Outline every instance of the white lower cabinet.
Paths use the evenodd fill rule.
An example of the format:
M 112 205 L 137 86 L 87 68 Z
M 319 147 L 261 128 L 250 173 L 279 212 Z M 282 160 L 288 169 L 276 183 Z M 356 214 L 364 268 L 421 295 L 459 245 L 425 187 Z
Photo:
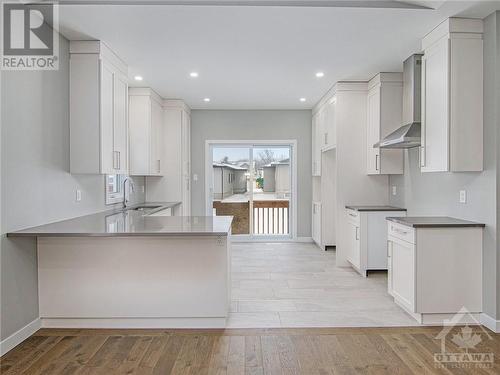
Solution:
M 459 314 L 462 322 L 472 322 L 477 319 L 482 311 L 482 227 L 419 227 L 415 228 L 388 221 L 387 259 L 388 263 L 388 293 L 394 297 L 394 301 L 421 324 L 443 324 L 444 319 L 451 319 L 455 314 Z
M 376 211 L 375 208 L 364 207 L 359 210 L 346 208 L 346 214 L 348 225 L 348 239 L 349 237 L 347 259 L 354 269 L 359 272 L 362 276 L 366 277 L 369 270 L 384 270 L 388 269 L 386 243 L 387 243 L 386 228 L 386 217 L 393 217 L 406 216 L 406 211 L 394 209 L 394 211 L 388 211 L 387 208 L 382 211 Z

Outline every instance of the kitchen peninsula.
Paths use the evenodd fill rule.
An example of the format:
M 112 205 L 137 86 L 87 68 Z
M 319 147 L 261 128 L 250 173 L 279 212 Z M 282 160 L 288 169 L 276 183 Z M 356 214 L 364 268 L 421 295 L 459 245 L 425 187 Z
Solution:
M 176 205 L 171 203 L 160 203 L 134 206 L 119 210 L 112 210 L 9 233 L 7 237 L 37 237 L 38 255 L 39 309 L 42 327 L 75 328 L 203 328 L 224 327 L 229 308 L 230 292 L 230 264 L 231 254 L 230 241 L 232 217 L 204 217 L 162 216 L 160 212 Z

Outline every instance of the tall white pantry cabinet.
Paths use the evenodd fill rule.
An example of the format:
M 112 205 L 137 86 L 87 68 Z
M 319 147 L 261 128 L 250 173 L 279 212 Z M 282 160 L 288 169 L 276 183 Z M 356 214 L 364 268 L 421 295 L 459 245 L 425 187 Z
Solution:
M 70 172 L 77 174 L 128 174 L 128 161 L 128 66 L 101 41 L 70 41 Z
M 424 53 L 422 60 L 422 137 L 420 158 L 421 172 L 472 171 L 483 171 L 483 20 L 474 19 L 449 18 L 425 36 L 421 43 Z
M 191 216 L 191 144 L 191 123 L 190 108 L 181 100 L 164 99 L 162 104 L 163 108 L 163 130 L 161 138 L 161 143 L 163 147 L 162 160 L 162 173 L 165 177 L 164 178 L 152 177 L 146 177 L 146 201 L 160 201 L 181 202 L 180 208 L 177 208 L 175 214 L 181 216 Z

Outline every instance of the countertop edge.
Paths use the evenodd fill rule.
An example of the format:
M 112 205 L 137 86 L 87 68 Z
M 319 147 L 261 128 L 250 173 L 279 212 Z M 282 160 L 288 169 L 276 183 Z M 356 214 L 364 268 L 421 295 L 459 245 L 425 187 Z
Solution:
M 386 220 L 405 226 L 413 228 L 468 228 L 466 227 L 473 228 L 484 228 L 486 225 L 483 223 L 466 222 L 462 223 L 434 223 L 436 224 L 430 223 L 410 223 L 403 220 L 399 217 L 387 217 Z M 457 220 L 462 220 L 461 218 Z
M 405 208 L 394 207 L 380 208 L 355 208 L 358 206 L 350 205 L 346 205 L 345 207 L 346 209 L 350 209 L 359 212 L 405 212 L 408 210 Z

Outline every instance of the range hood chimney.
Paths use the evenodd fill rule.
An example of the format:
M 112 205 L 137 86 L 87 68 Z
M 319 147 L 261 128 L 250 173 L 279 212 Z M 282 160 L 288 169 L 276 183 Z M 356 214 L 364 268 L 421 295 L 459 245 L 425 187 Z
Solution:
M 401 149 L 417 147 L 421 145 L 421 72 L 422 54 L 414 54 L 404 61 L 403 66 L 403 125 L 372 146 L 375 148 L 397 148 Z

